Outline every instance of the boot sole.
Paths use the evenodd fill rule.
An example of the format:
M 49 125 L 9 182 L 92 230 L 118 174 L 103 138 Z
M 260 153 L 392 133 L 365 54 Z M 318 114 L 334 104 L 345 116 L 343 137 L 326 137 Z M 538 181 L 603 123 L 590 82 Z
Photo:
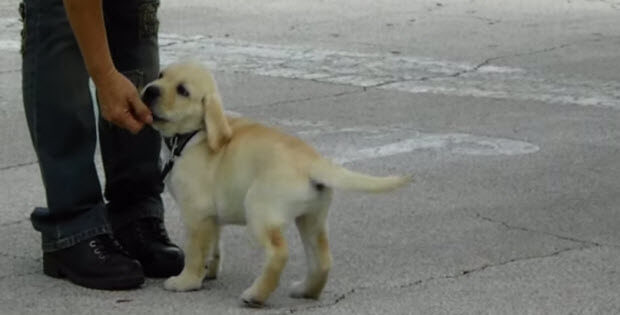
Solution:
M 145 277 L 150 278 L 166 278 L 179 275 L 183 269 L 184 264 L 182 263 L 179 265 L 177 262 L 177 266 L 172 267 L 173 264 L 169 264 L 160 266 L 155 266 L 148 264 L 143 264 L 143 270 Z
M 124 276 L 109 278 L 84 278 L 63 267 L 59 262 L 52 258 L 44 255 L 43 258 L 43 273 L 51 277 L 61 279 L 66 278 L 73 283 L 87 288 L 105 290 L 127 290 L 137 288 L 145 282 L 144 276 Z

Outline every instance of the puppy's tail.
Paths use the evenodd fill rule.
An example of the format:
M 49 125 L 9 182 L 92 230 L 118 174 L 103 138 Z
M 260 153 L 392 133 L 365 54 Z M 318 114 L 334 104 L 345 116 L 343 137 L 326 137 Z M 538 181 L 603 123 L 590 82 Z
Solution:
M 312 180 L 333 188 L 352 191 L 371 192 L 385 192 L 393 190 L 406 184 L 412 181 L 411 176 L 394 176 L 378 177 L 351 171 L 341 166 L 335 164 L 325 159 L 321 158 L 313 162 L 310 171 L 310 176 Z

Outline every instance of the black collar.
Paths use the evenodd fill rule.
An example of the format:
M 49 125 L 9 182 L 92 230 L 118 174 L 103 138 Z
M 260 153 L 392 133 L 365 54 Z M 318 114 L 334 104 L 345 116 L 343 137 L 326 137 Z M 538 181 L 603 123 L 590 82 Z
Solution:
M 161 177 L 162 181 L 164 180 L 174 165 L 175 159 L 180 156 L 183 150 L 187 144 L 200 130 L 196 130 L 188 133 L 181 134 L 177 134 L 172 137 L 165 137 L 163 140 L 165 144 L 170 152 L 168 159 L 161 173 Z

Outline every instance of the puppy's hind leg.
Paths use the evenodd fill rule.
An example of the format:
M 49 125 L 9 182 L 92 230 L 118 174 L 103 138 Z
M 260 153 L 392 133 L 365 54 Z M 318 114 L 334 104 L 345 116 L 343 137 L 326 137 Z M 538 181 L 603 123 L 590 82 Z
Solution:
M 221 263 L 220 244 L 220 238 L 221 228 L 218 224 L 214 229 L 212 241 L 211 246 L 211 251 L 208 256 L 205 268 L 206 268 L 206 273 L 205 278 L 209 280 L 216 279 L 218 274 Z
M 287 243 L 282 233 L 281 227 L 271 227 L 262 230 L 255 235 L 265 250 L 266 255 L 264 264 L 261 275 L 253 282 L 252 286 L 245 290 L 241 297 L 242 301 L 246 306 L 253 307 L 261 307 L 270 295 L 278 286 L 281 273 L 288 259 L 288 250 Z
M 218 227 L 214 218 L 205 218 L 194 222 L 187 222 L 187 242 L 185 250 L 185 263 L 184 268 L 178 276 L 171 277 L 165 281 L 164 285 L 165 289 L 173 291 L 187 291 L 200 289 L 204 278 L 207 272 L 205 268 L 205 263 L 206 257 L 213 242 L 214 235 Z
M 245 290 L 241 297 L 242 302 L 247 306 L 252 307 L 258 307 L 262 306 L 269 296 L 278 286 L 281 273 L 288 259 L 288 246 L 283 234 L 282 229 L 284 225 L 284 221 L 277 217 L 284 212 L 283 207 L 274 202 L 270 202 L 266 195 L 249 193 L 249 196 L 262 195 L 263 198 L 246 198 L 247 225 L 250 233 L 265 249 L 265 261 L 261 275 L 257 278 L 249 288 Z
M 296 218 L 295 222 L 300 234 L 304 248 L 307 262 L 308 271 L 304 280 L 294 283 L 290 292 L 290 296 L 294 298 L 301 298 L 318 299 L 327 281 L 332 262 L 332 257 L 329 249 L 326 225 L 327 214 L 329 205 L 331 200 L 331 192 L 323 192 L 326 194 L 319 203 L 306 214 Z

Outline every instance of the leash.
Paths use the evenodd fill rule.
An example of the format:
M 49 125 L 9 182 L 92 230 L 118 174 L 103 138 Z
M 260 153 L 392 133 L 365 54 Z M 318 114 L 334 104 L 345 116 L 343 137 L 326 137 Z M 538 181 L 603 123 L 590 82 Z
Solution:
M 190 141 L 200 130 L 196 130 L 188 133 L 174 135 L 173 137 L 163 138 L 164 142 L 170 153 L 161 173 L 161 179 L 163 182 L 173 167 L 175 162 L 176 158 L 180 156 L 185 147 Z

